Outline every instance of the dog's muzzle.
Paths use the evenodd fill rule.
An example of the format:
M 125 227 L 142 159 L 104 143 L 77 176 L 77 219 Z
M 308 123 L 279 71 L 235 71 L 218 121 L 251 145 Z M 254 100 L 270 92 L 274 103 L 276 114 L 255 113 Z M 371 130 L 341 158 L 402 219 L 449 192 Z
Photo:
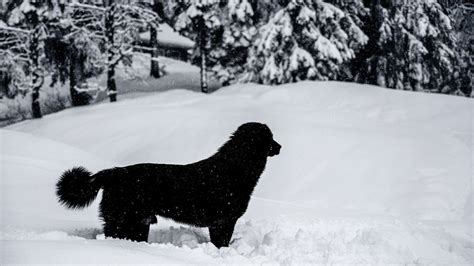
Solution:
M 274 140 L 272 144 L 271 144 L 268 156 L 274 156 L 279 154 L 282 146 L 278 143 L 275 141 Z

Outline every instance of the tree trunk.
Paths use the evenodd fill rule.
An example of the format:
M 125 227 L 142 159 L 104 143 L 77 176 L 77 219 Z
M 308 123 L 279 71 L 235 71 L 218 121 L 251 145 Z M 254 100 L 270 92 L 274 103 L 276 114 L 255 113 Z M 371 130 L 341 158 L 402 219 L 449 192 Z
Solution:
M 85 72 L 84 67 L 84 60 L 85 60 L 84 56 L 79 56 L 76 51 L 72 51 L 69 75 L 70 86 L 71 102 L 73 106 L 79 106 L 88 105 L 90 97 L 86 92 L 81 92 L 77 91 L 77 88 L 82 88 L 86 80 L 84 73 Z
M 33 66 L 32 64 L 33 69 L 32 73 L 33 77 L 32 98 L 32 114 L 33 118 L 41 118 L 42 116 L 39 99 L 40 94 L 40 90 L 43 84 L 44 80 L 44 74 L 40 66 L 40 61 L 39 63 L 41 57 L 44 52 L 40 43 L 42 41 L 41 30 L 40 26 L 36 26 L 33 31 L 32 38 L 30 41 L 30 56 Z
M 116 102 L 117 100 L 117 92 L 115 78 L 115 66 L 110 66 L 108 67 L 107 78 L 107 86 L 110 102 Z
M 33 118 L 41 118 L 42 116 L 39 99 L 39 91 L 42 86 L 43 82 L 42 77 L 35 73 L 34 75 L 33 82 L 35 85 L 34 89 L 33 87 L 32 98 L 32 114 Z M 38 80 L 41 79 L 41 81 Z
M 158 45 L 157 34 L 157 30 L 154 26 L 150 26 L 150 47 L 153 49 L 151 53 L 151 68 L 150 75 L 155 78 L 160 78 L 160 73 L 158 57 Z
M 201 91 L 204 93 L 208 93 L 207 69 L 207 31 L 206 33 L 204 21 L 202 21 L 201 26 L 202 24 L 200 38 L 200 42 L 201 64 Z
M 106 6 L 110 7 L 106 10 L 105 19 L 105 28 L 107 40 L 108 47 L 107 74 L 107 89 L 110 101 L 111 102 L 117 102 L 117 92 L 115 78 L 115 70 L 116 62 L 112 62 L 114 59 L 114 31 L 113 27 L 114 19 L 114 8 L 109 6 L 113 5 L 106 0 Z
M 201 53 L 201 91 L 204 93 L 208 93 L 208 88 L 207 73 L 207 69 L 206 64 L 207 64 L 206 60 L 207 58 L 207 54 L 205 50 L 202 50 Z

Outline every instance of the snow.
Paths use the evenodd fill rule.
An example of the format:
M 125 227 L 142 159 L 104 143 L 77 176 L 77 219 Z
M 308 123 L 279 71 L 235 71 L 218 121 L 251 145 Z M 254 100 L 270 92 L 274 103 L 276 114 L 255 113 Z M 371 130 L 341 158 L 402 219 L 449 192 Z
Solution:
M 246 22 L 249 16 L 253 16 L 254 14 L 251 4 L 246 0 L 230 0 L 228 4 L 229 12 L 229 16 L 236 16 L 239 21 L 242 22 Z
M 194 42 L 188 38 L 185 37 L 178 33 L 179 32 L 174 31 L 172 27 L 165 23 L 159 25 L 159 31 L 157 36 L 158 40 L 158 44 L 165 46 L 169 46 L 180 47 L 190 49 L 194 48 Z M 150 42 L 150 33 L 151 32 L 147 31 L 140 34 L 140 38 L 142 42 L 149 44 Z
M 389 264 L 474 264 L 473 219 L 473 165 L 472 149 L 473 101 L 467 98 L 396 91 L 373 86 L 334 82 L 301 82 L 273 87 L 249 84 L 235 85 L 208 95 L 185 90 L 175 90 L 84 107 L 73 108 L 35 120 L 21 122 L 1 130 L 1 212 L 0 251 L 2 264 L 113 263 L 136 264 L 144 263 L 251 264 Z M 260 121 L 268 124 L 283 147 L 280 155 L 270 158 L 245 215 L 238 221 L 230 247 L 217 250 L 209 241 L 207 229 L 192 228 L 159 218 L 158 225 L 152 226 L 148 244 L 104 238 L 97 214 L 98 199 L 89 208 L 81 211 L 66 210 L 57 204 L 54 193 L 54 185 L 61 172 L 73 166 L 82 165 L 93 171 L 114 165 L 125 165 L 140 162 L 186 163 L 210 156 L 242 122 Z
M 343 59 L 336 45 L 329 40 L 329 39 L 324 36 L 320 35 L 314 44 L 314 48 L 318 51 L 322 59 L 323 58 L 330 58 L 335 60 L 339 63 L 343 62 Z

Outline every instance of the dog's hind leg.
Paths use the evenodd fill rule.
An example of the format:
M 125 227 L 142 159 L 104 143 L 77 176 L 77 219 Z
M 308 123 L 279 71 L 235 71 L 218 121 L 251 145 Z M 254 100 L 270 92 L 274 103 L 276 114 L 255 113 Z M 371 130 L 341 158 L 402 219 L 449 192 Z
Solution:
M 148 240 L 149 231 L 150 223 L 145 223 L 142 221 L 134 221 L 133 223 L 129 223 L 129 228 L 128 233 L 129 231 L 129 237 L 127 237 L 128 239 L 133 240 L 139 242 L 147 242 Z
M 140 242 L 144 241 L 147 242 L 148 238 L 150 223 L 147 219 L 143 219 L 134 217 L 118 217 L 120 218 L 110 221 L 105 221 L 104 228 L 104 233 L 106 237 L 110 237 L 122 239 L 127 239 Z
M 209 227 L 210 238 L 212 243 L 218 248 L 224 247 L 228 247 L 233 233 L 236 221 L 237 220 L 228 220 L 230 221 L 221 222 L 215 225 Z
M 127 234 L 125 228 L 124 229 L 124 224 L 117 221 L 104 220 L 104 224 L 103 227 L 105 236 L 108 237 L 123 239 L 126 238 Z

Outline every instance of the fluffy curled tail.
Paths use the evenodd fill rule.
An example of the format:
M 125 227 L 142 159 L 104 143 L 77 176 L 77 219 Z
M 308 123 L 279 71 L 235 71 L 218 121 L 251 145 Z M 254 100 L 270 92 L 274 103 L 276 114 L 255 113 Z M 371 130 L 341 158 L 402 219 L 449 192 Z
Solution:
M 92 203 L 96 197 L 99 190 L 100 190 L 101 186 L 96 177 L 89 171 L 82 167 L 76 167 L 64 172 L 59 179 L 56 185 L 56 194 L 60 203 L 66 207 L 72 209 L 78 209 L 86 207 Z

